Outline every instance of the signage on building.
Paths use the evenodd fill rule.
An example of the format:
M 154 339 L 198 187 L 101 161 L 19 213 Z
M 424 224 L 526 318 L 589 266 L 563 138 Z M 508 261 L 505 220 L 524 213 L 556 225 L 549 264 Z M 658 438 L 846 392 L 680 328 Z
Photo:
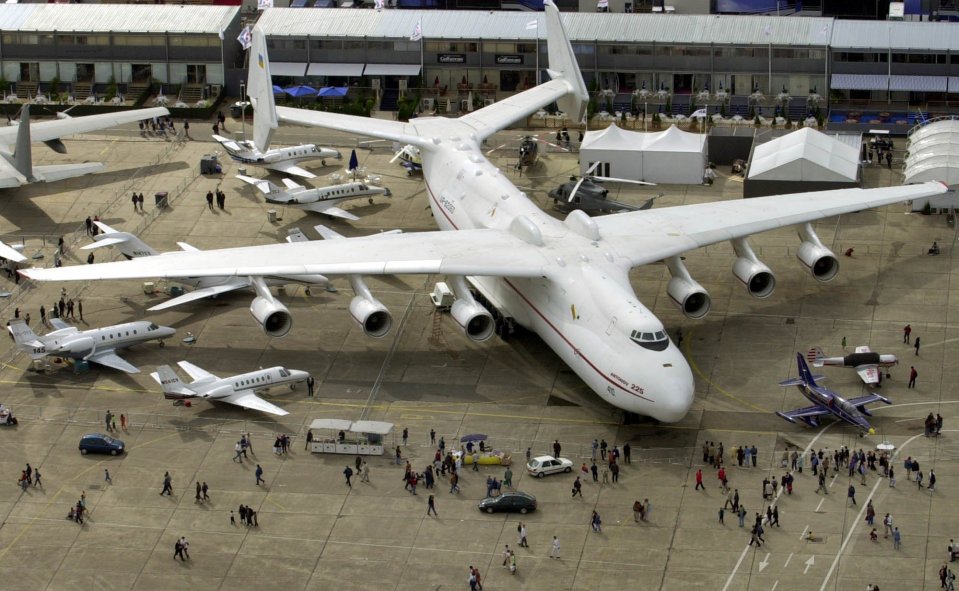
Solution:
M 466 63 L 466 54 L 446 53 L 442 53 L 437 55 L 437 59 L 438 63 Z
M 499 65 L 520 65 L 524 63 L 524 56 L 520 55 L 510 54 L 495 55 L 495 63 Z

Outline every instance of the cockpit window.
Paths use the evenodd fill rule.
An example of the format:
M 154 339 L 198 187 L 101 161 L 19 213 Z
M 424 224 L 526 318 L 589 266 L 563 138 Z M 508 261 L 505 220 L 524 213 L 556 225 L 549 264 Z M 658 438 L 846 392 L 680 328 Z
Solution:
M 148 326 L 148 331 L 158 330 L 159 327 L 156 324 L 152 323 Z
M 648 332 L 634 331 L 631 332 L 631 340 L 644 348 L 654 351 L 663 351 L 668 347 L 669 341 L 664 331 Z
M 279 372 L 280 377 L 290 377 L 290 373 L 288 370 L 284 369 L 280 369 Z

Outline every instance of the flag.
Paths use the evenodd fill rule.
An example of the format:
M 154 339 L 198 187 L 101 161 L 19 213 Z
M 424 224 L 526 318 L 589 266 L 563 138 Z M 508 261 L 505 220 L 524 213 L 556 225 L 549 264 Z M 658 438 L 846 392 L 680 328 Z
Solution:
M 704 118 L 708 115 L 705 108 L 702 108 L 697 110 L 690 114 L 690 118 Z
M 262 10 L 273 7 L 273 0 L 257 0 L 257 6 L 258 10 Z
M 377 11 L 381 11 L 384 7 L 385 3 L 384 4 L 384 0 L 375 0 L 375 8 Z
M 414 28 L 414 29 L 410 37 L 410 41 L 420 41 L 423 37 L 422 29 L 422 25 L 421 21 L 418 21 Z
M 526 30 L 530 30 L 537 29 L 538 27 L 538 21 L 534 20 L 530 21 L 526 24 Z
M 767 24 L 764 30 L 764 34 L 767 38 L 768 37 L 771 35 L 771 24 Z
M 237 40 L 241 45 L 244 50 L 249 49 L 252 45 L 252 34 L 250 26 L 246 26 L 241 32 L 237 39 Z
M 598 0 L 597 4 L 597 8 L 600 9 L 608 9 L 609 4 L 609 0 Z

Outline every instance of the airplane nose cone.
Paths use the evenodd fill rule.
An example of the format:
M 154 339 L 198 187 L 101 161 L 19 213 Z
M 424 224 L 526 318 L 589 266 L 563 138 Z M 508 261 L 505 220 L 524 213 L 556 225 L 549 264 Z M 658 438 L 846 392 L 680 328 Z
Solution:
M 668 423 L 674 423 L 680 421 L 688 414 L 695 397 L 695 384 L 691 370 L 685 358 L 675 346 L 671 345 L 664 353 L 661 363 L 660 378 L 654 396 L 656 402 L 652 407 L 652 412 L 648 413 L 657 420 Z

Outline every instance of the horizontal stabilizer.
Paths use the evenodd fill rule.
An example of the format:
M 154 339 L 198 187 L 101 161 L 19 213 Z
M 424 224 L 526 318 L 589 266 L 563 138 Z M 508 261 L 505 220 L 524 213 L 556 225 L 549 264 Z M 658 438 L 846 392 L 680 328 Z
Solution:
M 125 243 L 129 240 L 130 235 L 126 233 L 117 233 L 114 235 L 100 235 L 95 238 L 95 242 L 79 247 L 83 250 L 91 250 L 103 247 L 112 246 Z
M 237 178 L 247 183 L 252 185 L 265 194 L 270 194 L 275 186 L 270 181 L 244 175 L 236 175 Z
M 187 361 L 183 360 L 178 362 L 178 366 L 189 374 L 194 381 L 194 384 L 199 383 L 212 382 L 218 379 L 215 375 Z
M 91 162 L 89 163 L 50 165 L 39 165 L 33 167 L 33 175 L 36 181 L 45 182 L 53 182 L 61 180 L 100 172 L 105 169 L 105 164 L 98 162 Z

